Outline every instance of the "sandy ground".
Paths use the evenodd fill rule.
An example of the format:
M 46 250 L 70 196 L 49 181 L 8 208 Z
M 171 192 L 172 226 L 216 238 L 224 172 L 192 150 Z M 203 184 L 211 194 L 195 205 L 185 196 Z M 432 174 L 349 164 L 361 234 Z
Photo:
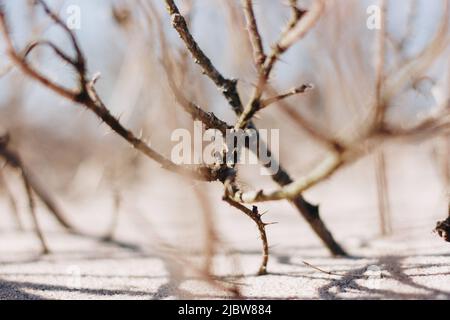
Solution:
M 265 220 L 279 222 L 268 229 L 271 251 L 268 276 L 254 276 L 260 260 L 260 245 L 257 232 L 252 223 L 222 203 L 213 205 L 222 245 L 233 254 L 219 254 L 214 260 L 214 271 L 222 283 L 238 285 L 244 297 L 252 299 L 450 299 L 450 244 L 444 242 L 432 232 L 436 221 L 445 217 L 447 202 L 437 171 L 426 153 L 413 160 L 407 155 L 396 157 L 395 165 L 390 166 L 393 235 L 380 237 L 376 205 L 375 186 L 369 160 L 359 162 L 307 194 L 308 198 L 321 203 L 323 217 L 338 239 L 352 255 L 352 258 L 331 258 L 303 221 L 288 204 L 268 204 L 261 207 L 269 211 Z M 227 298 L 230 294 L 202 282 L 187 264 L 199 265 L 201 258 L 192 248 L 201 248 L 201 220 L 192 213 L 196 210 L 186 207 L 187 192 L 177 195 L 169 204 L 163 195 L 168 191 L 150 188 L 138 196 L 131 190 L 126 194 L 114 242 L 103 242 L 96 238 L 67 234 L 50 221 L 45 223 L 46 236 L 53 253 L 46 256 L 39 256 L 39 245 L 33 233 L 15 231 L 5 204 L 0 206 L 3 221 L 0 226 L 0 299 L 168 299 L 191 298 Z M 107 196 L 67 205 L 71 219 L 88 234 L 102 235 L 106 229 L 110 218 L 110 205 Z M 190 247 L 190 252 L 163 247 L 161 241 L 176 248 Z M 219 197 L 221 192 L 211 187 L 211 196 Z M 39 214 L 46 221 L 45 210 L 40 209 Z M 167 184 L 180 184 L 176 177 Z M 324 270 L 319 271 L 303 262 Z

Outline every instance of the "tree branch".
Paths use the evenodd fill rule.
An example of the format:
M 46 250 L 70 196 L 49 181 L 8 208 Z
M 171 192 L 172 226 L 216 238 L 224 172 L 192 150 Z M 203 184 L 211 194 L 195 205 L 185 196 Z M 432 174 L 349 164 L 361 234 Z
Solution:
M 18 54 L 13 45 L 8 30 L 4 12 L 0 7 L 0 30 L 3 34 L 6 40 L 8 53 L 13 62 L 26 74 L 56 93 L 76 103 L 83 105 L 103 121 L 114 131 L 140 152 L 161 165 L 164 169 L 190 177 L 202 181 L 215 181 L 217 178 L 216 172 L 206 167 L 198 167 L 193 169 L 177 165 L 154 150 L 142 140 L 134 135 L 131 131 L 122 126 L 119 120 L 112 115 L 101 100 L 96 92 L 94 87 L 95 81 L 87 81 L 84 55 L 81 50 L 75 35 L 47 6 L 44 1 L 37 1 L 43 6 L 46 13 L 59 25 L 64 29 L 69 36 L 75 49 L 77 56 L 72 65 L 75 69 L 79 77 L 79 90 L 74 90 L 66 89 L 51 81 L 30 66 L 22 56 Z M 56 48 L 56 46 L 51 47 Z
M 282 100 L 286 99 L 295 95 L 297 95 L 305 93 L 308 91 L 313 89 L 315 87 L 311 84 L 306 84 L 299 87 L 295 88 L 290 91 L 286 93 L 275 96 L 272 97 L 261 101 L 260 109 L 263 109 L 275 103 L 277 103 Z
M 261 72 L 249 103 L 247 104 L 235 125 L 235 129 L 243 129 L 247 127 L 252 118 L 261 108 L 261 98 L 265 90 L 271 74 L 276 63 L 283 54 L 295 43 L 306 35 L 315 25 L 323 13 L 325 6 L 325 0 L 316 0 L 308 13 L 300 16 L 301 18 L 292 29 L 289 29 L 290 23 L 286 33 L 284 33 L 279 41 L 274 46 L 271 53 L 267 58 L 263 67 L 263 72 Z

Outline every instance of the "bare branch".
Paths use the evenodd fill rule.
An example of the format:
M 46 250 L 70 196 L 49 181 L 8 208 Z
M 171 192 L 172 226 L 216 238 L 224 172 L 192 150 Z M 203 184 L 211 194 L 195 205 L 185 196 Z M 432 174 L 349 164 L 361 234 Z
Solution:
M 22 222 L 20 218 L 19 212 L 16 199 L 9 187 L 4 175 L 1 169 L 0 170 L 0 186 L 2 186 L 5 192 L 8 199 L 9 205 L 16 223 L 18 230 L 24 230 L 24 228 Z
M 154 150 L 142 140 L 137 137 L 129 130 L 122 126 L 119 120 L 112 115 L 101 100 L 95 90 L 94 85 L 94 81 L 87 81 L 85 63 L 85 59 L 78 43 L 75 35 L 48 7 L 44 1 L 39 0 L 45 11 L 50 17 L 68 33 L 77 54 L 76 63 L 74 66 L 79 76 L 79 90 L 74 90 L 66 89 L 51 81 L 31 67 L 17 52 L 14 48 L 9 34 L 3 10 L 0 8 L 0 28 L 6 40 L 9 55 L 15 64 L 26 74 L 32 78 L 40 82 L 45 86 L 71 101 L 83 105 L 94 113 L 114 131 L 124 139 L 136 149 L 151 159 L 159 163 L 164 169 L 204 181 L 214 181 L 218 178 L 208 167 L 198 167 L 193 169 L 177 165 Z M 58 56 L 61 56 L 58 50 Z M 51 47 L 56 48 L 56 46 Z
M 292 200 L 292 204 L 298 209 L 301 214 L 324 243 L 333 255 L 345 256 L 346 252 L 342 248 L 335 240 L 332 235 L 323 222 L 320 217 L 318 207 L 309 203 L 301 195 Z M 215 73 L 208 72 L 210 61 L 201 50 L 196 43 L 188 29 L 186 23 L 183 23 L 183 18 L 179 12 L 173 0 L 165 0 L 168 5 L 168 10 L 171 16 L 175 15 L 172 20 L 176 19 L 182 21 L 178 24 L 175 24 L 174 27 L 177 31 L 195 60 L 202 68 L 205 74 L 207 75 L 216 83 L 221 79 L 214 79 Z M 239 95 L 235 86 L 233 90 L 223 92 L 236 115 L 239 116 L 243 113 L 243 107 L 240 101 Z M 271 176 L 272 180 L 276 182 L 279 186 L 286 186 L 293 182 L 292 179 L 280 163 L 278 172 Z M 296 8 L 293 13 L 293 17 L 286 30 L 289 31 L 296 26 L 298 22 L 304 15 L 305 11 Z M 272 158 L 272 153 L 258 137 L 259 143 L 259 147 L 267 150 L 267 155 Z M 272 163 L 265 163 L 262 166 L 270 168 L 275 159 L 272 159 Z M 253 123 L 249 121 L 249 128 L 257 129 Z M 272 61 L 272 67 L 278 57 Z M 218 87 L 220 88 L 220 82 Z
M 22 170 L 22 178 L 26 192 L 28 200 L 28 203 L 33 222 L 34 227 L 37 235 L 41 243 L 42 249 L 43 254 L 47 254 L 51 252 L 50 251 L 42 232 L 39 222 L 37 218 L 34 199 L 31 185 L 30 184 L 27 175 Z
M 172 24 L 174 28 L 178 33 L 178 34 L 193 57 L 195 62 L 201 67 L 205 75 L 209 77 L 223 94 L 235 111 L 239 113 L 242 112 L 243 107 L 237 90 L 237 81 L 226 79 L 214 66 L 211 61 L 198 45 L 190 32 L 185 19 L 180 13 L 178 8 L 173 0 L 165 0 L 166 6 L 172 20 Z
M 77 62 L 66 54 L 59 48 L 55 45 L 49 41 L 36 41 L 28 46 L 25 51 L 23 55 L 23 59 L 27 59 L 25 58 L 36 48 L 40 46 L 47 46 L 51 48 L 55 53 L 58 56 L 64 61 L 73 66 L 77 66 L 76 65 Z
M 238 191 L 233 194 L 233 199 L 242 203 L 251 203 L 271 201 L 286 199 L 294 199 L 300 195 L 304 191 L 316 185 L 329 177 L 339 169 L 343 165 L 345 161 L 343 156 L 339 154 L 331 154 L 316 166 L 309 174 L 298 180 L 281 188 L 270 191 L 262 190 L 246 192 Z
M 269 256 L 269 247 L 265 228 L 266 224 L 261 220 L 261 216 L 258 212 L 258 208 L 254 206 L 252 210 L 249 209 L 243 205 L 237 202 L 230 198 L 227 195 L 222 199 L 233 207 L 239 210 L 245 214 L 253 220 L 257 225 L 260 235 L 263 246 L 263 250 L 262 257 L 263 257 L 260 268 L 259 267 L 258 275 L 262 275 L 267 274 L 267 267 Z
M 302 116 L 299 111 L 294 110 L 285 100 L 280 100 L 276 102 L 276 103 L 281 110 L 296 124 L 303 130 L 312 138 L 317 141 L 331 150 L 340 151 L 344 150 L 345 148 L 342 144 L 330 135 L 325 133 L 325 132 Z M 276 94 L 276 90 L 272 86 L 268 86 L 268 91 L 272 94 Z
M 262 67 L 265 61 L 266 57 L 264 50 L 261 34 L 260 34 L 257 23 L 253 6 L 253 0 L 243 0 L 244 10 L 245 17 L 247 22 L 247 28 L 250 41 L 251 45 L 252 45 L 255 64 L 259 72 L 262 72 Z
M 0 136 L 0 155 L 6 162 L 9 166 L 20 171 L 23 174 L 21 175 L 26 177 L 27 183 L 31 188 L 34 193 L 38 196 L 55 218 L 59 222 L 61 226 L 70 231 L 74 230 L 70 223 L 66 219 L 57 205 L 48 192 L 36 178 L 29 169 L 25 166 L 20 157 L 18 153 L 12 150 L 8 146 L 8 142 Z
M 308 91 L 313 89 L 315 87 L 311 84 L 306 84 L 299 87 L 293 89 L 286 93 L 282 94 L 263 100 L 262 100 L 261 104 L 260 109 L 263 109 L 267 107 L 272 104 L 280 102 L 282 100 L 286 99 L 295 95 L 297 95 L 305 93 Z
M 385 58 L 386 54 L 386 46 L 387 28 L 386 24 L 387 14 L 387 9 L 386 0 L 380 0 L 381 14 L 381 27 L 378 33 L 377 40 L 376 62 L 375 73 L 376 71 L 375 82 L 375 112 L 374 125 L 377 126 L 384 122 L 385 115 L 387 106 L 385 101 L 383 101 L 382 96 L 382 88 L 384 81 Z
M 267 58 L 263 67 L 263 72 L 261 72 L 249 103 L 247 104 L 235 125 L 235 129 L 243 129 L 247 127 L 252 118 L 261 108 L 261 98 L 265 90 L 271 74 L 276 63 L 280 59 L 281 55 L 287 51 L 291 46 L 306 35 L 315 25 L 323 13 L 325 6 L 325 0 L 316 0 L 308 13 L 303 15 L 297 16 L 299 20 L 292 29 L 287 28 L 289 31 L 282 35 L 281 39 L 275 44 L 270 55 Z
M 193 102 L 188 100 L 179 88 L 174 77 L 174 67 L 172 62 L 174 58 L 168 49 L 167 40 L 162 25 L 161 19 L 158 13 L 152 3 L 148 2 L 147 4 L 151 11 L 153 19 L 156 19 L 156 25 L 158 33 L 161 50 L 161 64 L 165 71 L 169 86 L 178 104 L 190 115 L 192 119 L 201 121 L 207 129 L 217 129 L 223 134 L 225 134 L 227 129 L 233 128 L 232 127 L 214 115 L 214 113 L 205 111 Z M 149 15 L 147 20 L 150 20 Z M 148 14 L 147 11 L 144 12 Z
M 423 74 L 433 63 L 438 56 L 443 53 L 446 48 L 448 48 L 449 42 L 448 30 L 450 23 L 450 4 L 448 1 L 444 1 L 443 6 L 443 15 L 440 24 L 436 33 L 429 43 L 425 46 L 423 50 L 413 57 L 403 63 L 400 68 L 394 70 L 386 76 L 383 92 L 383 100 L 388 103 L 407 83 L 423 75 Z

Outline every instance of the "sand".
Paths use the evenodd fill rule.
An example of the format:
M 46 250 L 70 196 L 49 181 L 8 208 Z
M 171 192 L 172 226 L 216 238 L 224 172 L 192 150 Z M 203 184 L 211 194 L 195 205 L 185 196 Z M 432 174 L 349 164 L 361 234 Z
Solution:
M 424 154 L 423 159 L 397 158 L 396 165 L 391 168 L 392 220 L 393 234 L 381 236 L 376 206 L 376 194 L 372 171 L 367 170 L 369 161 L 358 163 L 306 194 L 312 201 L 320 202 L 322 215 L 336 237 L 351 254 L 351 258 L 332 258 L 313 234 L 305 223 L 288 204 L 268 204 L 261 207 L 270 211 L 264 219 L 279 222 L 268 229 L 271 252 L 267 276 L 255 276 L 260 260 L 260 244 L 255 227 L 250 221 L 224 204 L 214 204 L 217 225 L 223 247 L 234 251 L 232 255 L 219 253 L 214 260 L 215 273 L 222 284 L 236 283 L 244 297 L 251 299 L 450 299 L 450 244 L 444 242 L 432 232 L 437 220 L 445 218 L 447 202 L 435 169 Z M 207 284 L 187 266 L 186 261 L 200 266 L 201 258 L 196 252 L 175 251 L 189 244 L 190 248 L 201 248 L 201 221 L 187 209 L 176 211 L 174 207 L 185 207 L 184 193 L 169 203 L 162 197 L 167 191 L 150 188 L 136 199 L 129 195 L 122 208 L 115 242 L 103 242 L 96 238 L 68 234 L 48 219 L 44 209 L 40 207 L 39 214 L 44 223 L 45 234 L 53 254 L 43 256 L 39 255 L 40 247 L 33 232 L 15 230 L 3 203 L 0 211 L 4 217 L 0 226 L 0 299 L 178 299 L 182 298 L 217 299 L 230 297 L 229 293 Z M 92 235 L 102 236 L 107 227 L 111 211 L 107 196 L 81 202 L 68 200 L 65 205 L 77 227 Z M 211 197 L 220 197 L 220 192 L 212 188 Z M 163 248 L 159 241 L 171 244 L 174 248 Z M 177 177 L 166 183 L 178 183 Z

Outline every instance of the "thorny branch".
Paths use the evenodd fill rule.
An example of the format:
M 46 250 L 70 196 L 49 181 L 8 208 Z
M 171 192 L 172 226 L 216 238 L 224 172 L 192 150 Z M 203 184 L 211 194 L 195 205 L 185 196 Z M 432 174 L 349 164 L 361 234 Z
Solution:
M 198 45 L 192 35 L 184 18 L 173 0 L 165 0 L 168 11 L 172 18 L 172 22 L 173 26 L 196 62 L 207 76 L 213 81 L 226 98 L 236 115 L 240 117 L 244 110 L 237 88 L 237 81 L 225 79 L 213 66 L 211 61 Z M 345 256 L 346 252 L 342 248 L 334 239 L 332 235 L 323 222 L 320 217 L 318 207 L 309 203 L 300 195 L 291 201 L 327 247 L 333 255 Z M 299 21 L 305 16 L 305 11 L 297 8 L 295 1 L 291 1 L 292 11 L 293 11 L 292 18 L 283 34 L 282 38 L 293 32 Z M 294 181 L 279 163 L 279 171 L 272 176 L 272 180 L 276 182 L 279 186 L 286 186 Z M 271 69 L 280 56 L 272 54 Z M 250 118 L 247 125 L 251 129 L 256 129 Z M 263 148 L 264 142 L 258 137 L 259 148 Z M 272 157 L 271 151 L 265 145 L 264 147 L 267 151 L 267 156 Z M 233 84 L 231 87 L 224 87 L 224 83 Z M 270 168 L 272 164 L 267 162 L 264 166 Z
M 205 75 L 211 79 L 222 93 L 236 112 L 242 112 L 242 103 L 237 90 L 237 81 L 227 79 L 216 69 L 211 61 L 198 45 L 190 32 L 185 19 L 181 14 L 178 8 L 173 0 L 165 0 L 167 8 L 172 20 L 172 25 L 179 35 L 192 55 L 195 61 L 202 69 Z
M 266 59 L 266 54 L 265 54 L 261 35 L 259 31 L 257 23 L 253 6 L 253 0 L 243 0 L 244 10 L 245 15 L 247 22 L 247 27 L 250 40 L 253 48 L 253 52 L 255 65 L 260 73 L 263 65 Z
M 202 181 L 216 181 L 221 173 L 206 167 L 198 167 L 193 169 L 177 165 L 154 150 L 141 139 L 136 136 L 129 130 L 122 126 L 119 120 L 111 114 L 98 95 L 95 90 L 94 85 L 97 78 L 90 81 L 87 80 L 87 75 L 85 59 L 75 35 L 56 14 L 52 13 L 43 0 L 38 0 L 48 14 L 57 25 L 62 27 L 70 37 L 73 46 L 76 52 L 76 59 L 71 59 L 60 50 L 55 49 L 55 53 L 70 64 L 74 68 L 78 75 L 79 79 L 79 88 L 75 90 L 65 88 L 55 83 L 34 69 L 26 60 L 24 56 L 19 54 L 14 48 L 9 33 L 4 12 L 0 10 L 0 30 L 3 34 L 6 40 L 8 54 L 14 63 L 26 74 L 60 95 L 74 102 L 84 106 L 95 114 L 115 132 L 129 143 L 136 149 L 148 157 L 160 164 L 164 169 L 184 175 Z M 57 48 L 53 44 L 53 48 Z
M 52 12 L 43 0 L 37 0 L 51 19 L 66 32 L 70 39 L 75 53 L 74 59 L 50 41 L 41 41 L 33 43 L 21 54 L 15 49 L 10 36 L 3 9 L 0 5 L 0 29 L 6 40 L 7 51 L 13 63 L 20 68 L 23 72 L 59 95 L 85 107 L 90 110 L 114 131 L 140 152 L 158 163 L 165 169 L 201 181 L 221 181 L 225 187 L 224 200 L 250 217 L 257 224 L 263 244 L 263 259 L 259 273 L 266 272 L 269 248 L 264 224 L 256 207 L 250 210 L 243 203 L 251 203 L 287 199 L 293 202 L 333 253 L 346 254 L 335 241 L 320 219 L 317 208 L 306 202 L 300 195 L 306 190 L 328 178 L 344 165 L 351 163 L 379 145 L 384 138 L 389 137 L 394 138 L 430 134 L 449 129 L 449 116 L 447 107 L 440 118 L 429 119 L 410 129 L 395 128 L 385 123 L 386 113 L 392 98 L 405 84 L 410 77 L 419 75 L 429 67 L 433 59 L 443 51 L 445 40 L 445 31 L 448 27 L 449 7 L 447 3 L 444 19 L 437 36 L 423 52 L 401 68 L 398 74 L 384 76 L 386 29 L 386 20 L 383 20 L 383 26 L 379 38 L 378 63 L 376 70 L 375 96 L 376 98 L 374 124 L 359 143 L 345 146 L 309 128 L 308 133 L 330 145 L 330 154 L 313 170 L 303 178 L 293 181 L 282 168 L 272 177 L 281 187 L 273 191 L 261 190 L 244 192 L 235 180 L 236 170 L 222 166 L 218 167 L 199 166 L 194 168 L 177 165 L 154 150 L 146 143 L 122 125 L 118 119 L 112 115 L 95 90 L 96 77 L 90 81 L 87 75 L 86 60 L 75 35 L 56 14 Z M 313 28 L 325 11 L 325 0 L 315 0 L 308 11 L 297 9 L 296 1 L 291 0 L 292 17 L 269 55 L 265 54 L 262 39 L 253 9 L 253 0 L 244 0 L 244 11 L 248 26 L 249 36 L 252 44 L 255 63 L 259 71 L 256 85 L 249 101 L 244 108 L 237 87 L 237 81 L 225 78 L 216 68 L 199 46 L 190 32 L 186 20 L 181 14 L 173 0 L 164 0 L 172 20 L 172 24 L 196 62 L 222 93 L 239 118 L 233 127 L 221 120 L 211 113 L 206 112 L 196 104 L 186 99 L 171 75 L 173 70 L 172 62 L 163 59 L 162 63 L 168 76 L 168 81 L 177 101 L 193 119 L 202 121 L 207 127 L 217 129 L 223 132 L 231 128 L 240 129 L 254 128 L 252 117 L 263 108 L 310 89 L 310 85 L 303 85 L 293 91 L 263 99 L 273 70 L 282 55 Z M 57 56 L 72 66 L 78 76 L 78 89 L 65 88 L 39 72 L 27 61 L 27 57 L 36 47 L 49 46 Z M 1 147 L 0 154 L 12 166 L 18 168 L 25 172 L 17 157 L 12 156 L 6 147 Z M 34 208 L 31 190 L 42 197 L 24 173 L 24 179 L 32 213 Z M 160 29 L 162 51 L 168 52 L 163 35 Z M 308 129 L 307 123 L 303 122 L 303 126 Z
M 299 14 L 295 11 L 293 20 L 288 25 L 287 30 L 273 47 L 271 54 L 266 59 L 262 66 L 262 70 L 259 75 L 255 89 L 249 102 L 240 116 L 235 126 L 236 129 L 245 129 L 254 115 L 262 108 L 261 98 L 265 91 L 271 74 L 276 63 L 285 52 L 294 44 L 305 36 L 315 25 L 323 13 L 325 6 L 325 0 L 318 0 L 313 3 L 312 7 L 307 14 Z
M 0 137 L 0 157 L 3 158 L 7 165 L 19 171 L 20 171 L 28 199 L 29 206 L 36 232 L 41 242 L 44 254 L 49 252 L 49 250 L 37 219 L 35 209 L 35 202 L 32 194 L 36 194 L 45 205 L 50 212 L 63 227 L 69 231 L 73 231 L 73 228 L 65 218 L 56 204 L 47 192 L 23 163 L 19 155 L 8 146 L 9 142 L 9 136 L 8 135 Z

